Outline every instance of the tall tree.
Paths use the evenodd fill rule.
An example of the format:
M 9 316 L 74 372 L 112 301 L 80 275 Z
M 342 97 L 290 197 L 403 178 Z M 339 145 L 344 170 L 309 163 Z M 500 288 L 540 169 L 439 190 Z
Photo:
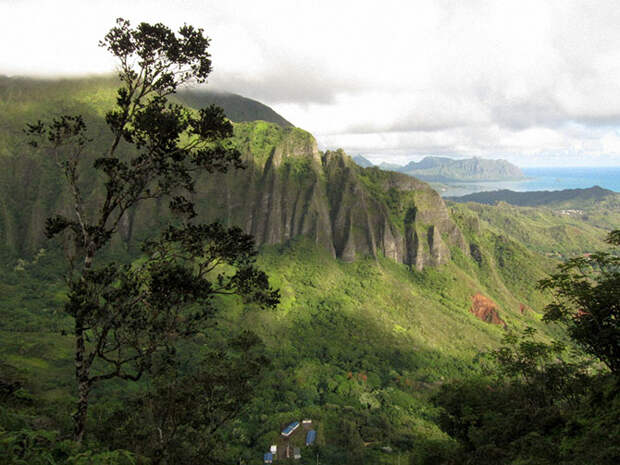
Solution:
M 163 24 L 140 23 L 135 29 L 124 18 L 119 20 L 99 44 L 118 58 L 120 84 L 115 106 L 104 118 L 113 135 L 108 147 L 92 160 L 87 154 L 91 140 L 82 115 L 61 115 L 49 121 L 28 125 L 26 132 L 32 137 L 31 144 L 52 156 L 64 174 L 71 196 L 71 214 L 54 216 L 46 221 L 46 235 L 50 238 L 62 234 L 70 241 L 75 252 L 67 278 L 69 290 L 66 311 L 74 320 L 75 372 L 78 394 L 77 409 L 73 416 L 75 441 L 82 441 L 85 431 L 90 392 L 94 385 L 113 378 L 137 381 L 149 367 L 152 357 L 157 351 L 173 349 L 177 341 L 199 332 L 215 311 L 214 296 L 221 294 L 238 294 L 263 306 L 275 306 L 280 294 L 269 287 L 266 275 L 254 267 L 255 249 L 253 239 L 237 228 L 227 229 L 218 224 L 204 225 L 191 223 L 196 215 L 191 197 L 198 172 L 225 172 L 229 166 L 243 168 L 240 155 L 231 145 L 232 126 L 220 108 L 211 106 L 195 112 L 167 100 L 179 86 L 190 82 L 203 83 L 211 71 L 209 40 L 201 30 L 185 25 L 175 33 Z M 134 265 L 120 265 L 102 260 L 102 250 L 118 232 L 119 225 L 127 213 L 146 200 L 168 198 L 170 210 L 179 217 L 161 236 L 144 244 L 145 258 Z M 99 174 L 101 197 L 86 201 L 82 178 L 90 160 Z

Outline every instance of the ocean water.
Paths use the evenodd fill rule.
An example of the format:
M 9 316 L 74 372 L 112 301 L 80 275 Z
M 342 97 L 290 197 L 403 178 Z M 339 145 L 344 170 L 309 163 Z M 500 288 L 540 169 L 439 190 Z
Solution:
M 544 168 L 521 168 L 527 179 L 516 181 L 484 182 L 475 182 L 467 183 L 461 182 L 437 184 L 432 184 L 442 196 L 459 196 L 477 192 L 506 189 L 519 191 L 561 190 L 565 189 L 588 188 L 596 185 L 620 193 L 620 167 L 546 167 Z

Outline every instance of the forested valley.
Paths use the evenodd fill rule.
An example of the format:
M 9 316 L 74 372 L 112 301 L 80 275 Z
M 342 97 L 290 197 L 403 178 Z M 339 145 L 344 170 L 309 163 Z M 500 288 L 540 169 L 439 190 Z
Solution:
M 258 464 L 262 463 L 339 464 L 617 464 L 620 460 L 619 338 L 620 284 L 620 194 L 607 191 L 602 199 L 572 195 L 537 201 L 535 206 L 444 201 L 428 184 L 405 174 L 358 166 L 342 149 L 320 151 L 313 136 L 258 103 L 232 95 L 214 102 L 214 95 L 184 90 L 187 84 L 204 82 L 212 69 L 205 32 L 186 25 L 176 33 L 161 24 L 119 22 L 100 43 L 119 61 L 119 76 L 53 80 L 0 77 L 0 376 L 0 464 Z M 297 421 L 291 434 L 282 431 Z

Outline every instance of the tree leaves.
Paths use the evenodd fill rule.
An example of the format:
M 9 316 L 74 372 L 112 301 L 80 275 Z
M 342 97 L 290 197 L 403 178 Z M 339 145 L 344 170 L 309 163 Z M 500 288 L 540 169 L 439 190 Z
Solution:
M 142 22 L 133 30 L 129 21 L 119 18 L 116 26 L 109 31 L 99 45 L 107 49 L 120 60 L 122 68 L 119 74 L 121 79 L 128 83 L 138 81 L 138 84 L 146 83 L 148 88 L 160 95 L 166 95 L 175 92 L 178 86 L 192 80 L 200 83 L 204 82 L 211 71 L 211 60 L 207 51 L 210 41 L 204 34 L 204 30 L 185 25 L 179 29 L 178 35 L 161 23 L 151 24 Z M 138 66 L 138 71 L 133 70 L 133 66 Z
M 540 282 L 539 286 L 552 292 L 555 300 L 545 308 L 544 321 L 558 321 L 566 326 L 571 337 L 588 353 L 596 357 L 616 374 L 620 371 L 620 257 L 617 251 L 611 252 L 597 252 L 585 257 L 574 258 L 559 266 L 559 272 Z M 620 245 L 620 231 L 616 230 L 610 233 L 606 241 L 613 245 Z

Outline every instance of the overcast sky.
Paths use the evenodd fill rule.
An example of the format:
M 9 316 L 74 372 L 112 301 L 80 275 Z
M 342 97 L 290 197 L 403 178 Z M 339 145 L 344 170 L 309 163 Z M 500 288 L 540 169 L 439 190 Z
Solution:
M 185 22 L 203 28 L 212 39 L 213 72 L 208 86 L 237 93 L 265 102 L 296 125 L 313 133 L 323 148 L 344 148 L 349 154 L 362 154 L 375 161 L 405 162 L 428 154 L 471 157 L 506 158 L 522 166 L 620 165 L 620 4 L 616 1 L 527 0 L 339 1 L 239 1 L 0 0 L 0 75 L 70 75 L 111 72 L 116 64 L 96 44 L 120 16 L 133 21 L 160 21 L 175 28 Z

